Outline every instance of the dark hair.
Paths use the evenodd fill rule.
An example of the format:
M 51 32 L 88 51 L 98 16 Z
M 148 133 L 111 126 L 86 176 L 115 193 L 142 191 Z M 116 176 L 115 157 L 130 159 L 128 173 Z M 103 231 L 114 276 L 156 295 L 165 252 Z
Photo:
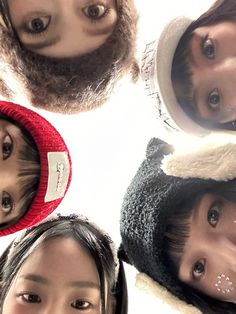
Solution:
M 183 201 L 168 219 L 163 244 L 163 253 L 167 262 L 168 268 L 173 276 L 188 294 L 188 301 L 203 312 L 205 314 L 230 314 L 236 312 L 236 304 L 217 300 L 201 293 L 189 287 L 185 284 L 180 282 L 178 278 L 178 272 L 186 241 L 188 239 L 190 232 L 190 227 L 189 220 L 196 206 L 203 196 L 204 194 L 209 193 L 236 203 L 236 180 L 232 180 L 232 181 L 221 183 L 214 188 L 206 191 L 197 193 L 191 200 L 187 199 Z
M 0 13 L 7 27 L 1 27 L 0 34 L 0 53 L 3 61 L 11 68 L 7 71 L 14 72 L 16 79 L 22 82 L 32 105 L 52 111 L 64 113 L 70 113 L 84 111 L 92 109 L 102 104 L 108 99 L 115 84 L 125 73 L 131 72 L 135 80 L 138 75 L 138 66 L 134 56 L 135 52 L 135 43 L 137 23 L 137 13 L 132 0 L 117 0 L 117 11 L 118 19 L 114 29 L 111 35 L 102 46 L 90 53 L 79 57 L 69 58 L 52 58 L 40 55 L 24 48 L 19 39 L 11 24 L 9 13 L 6 0 L 0 0 Z M 9 85 L 7 94 L 13 95 L 16 93 Z
M 3 305 L 4 300 L 15 277 L 23 264 L 33 251 L 39 247 L 43 243 L 52 239 L 59 238 L 71 238 L 79 242 L 91 255 L 96 265 L 99 276 L 101 288 L 101 292 L 102 314 L 106 314 L 110 313 L 112 306 L 111 300 L 113 296 L 116 301 L 116 307 L 115 314 L 127 314 L 127 289 L 124 268 L 120 261 L 120 267 L 116 264 L 111 239 L 86 220 L 78 217 L 75 214 L 70 216 L 60 216 L 56 219 L 49 220 L 27 230 L 18 242 L 12 242 L 9 247 L 5 250 L 0 259 L 0 280 L 1 284 L 0 295 L 0 310 Z M 105 281 L 108 285 L 108 292 L 110 296 L 108 304 L 105 304 L 106 296 Z M 116 277 L 115 267 L 119 267 L 118 279 Z
M 21 207 L 19 215 L 8 222 L 0 223 L 0 230 L 8 227 L 18 222 L 25 214 L 28 210 L 34 198 L 37 191 L 40 177 L 40 158 L 38 150 L 36 145 L 30 133 L 21 125 L 16 121 L 4 114 L 0 113 L 0 119 L 5 120 L 11 123 L 20 129 L 22 138 L 24 142 L 23 146 L 20 149 L 18 157 L 19 167 L 19 171 L 18 176 L 19 180 L 14 184 L 18 184 L 20 187 L 20 198 L 23 202 L 23 205 Z
M 214 123 L 199 117 L 198 112 L 197 114 L 193 96 L 192 73 L 190 69 L 189 62 L 189 58 L 191 54 L 189 45 L 194 32 L 197 28 L 209 25 L 220 23 L 226 21 L 236 21 L 236 0 L 217 0 L 210 9 L 203 14 L 196 20 L 191 23 L 182 36 L 179 42 L 174 55 L 172 66 L 172 72 L 171 74 L 172 82 L 176 97 L 179 104 L 186 113 L 194 120 L 201 125 L 207 128 L 218 128 L 236 130 L 235 124 L 230 123 Z

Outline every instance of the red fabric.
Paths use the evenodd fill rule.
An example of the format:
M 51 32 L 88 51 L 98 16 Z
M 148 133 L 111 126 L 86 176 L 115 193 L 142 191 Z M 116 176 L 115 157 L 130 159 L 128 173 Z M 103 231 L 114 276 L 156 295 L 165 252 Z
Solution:
M 53 201 L 45 203 L 44 200 L 47 189 L 48 179 L 48 169 L 47 152 L 67 152 L 70 164 L 70 173 L 65 194 L 70 186 L 72 172 L 71 169 L 71 158 L 67 147 L 63 139 L 56 129 L 44 118 L 35 112 L 19 105 L 7 102 L 0 101 L 0 111 L 14 120 L 24 127 L 32 136 L 37 146 L 40 156 L 40 177 L 39 186 L 35 197 L 27 213 L 15 224 L 0 231 L 0 236 L 7 235 L 31 226 L 39 222 L 53 212 L 62 201 L 63 197 Z

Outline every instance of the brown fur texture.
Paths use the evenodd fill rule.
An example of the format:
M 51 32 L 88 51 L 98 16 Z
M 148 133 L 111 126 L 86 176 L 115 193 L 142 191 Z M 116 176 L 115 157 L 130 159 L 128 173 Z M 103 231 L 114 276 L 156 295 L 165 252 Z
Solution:
M 72 113 L 90 110 L 103 104 L 109 97 L 113 89 L 115 84 L 124 74 L 130 73 L 135 81 L 138 75 L 137 64 L 135 58 L 135 45 L 137 26 L 137 13 L 132 0 L 123 0 L 119 2 L 118 13 L 118 20 L 116 25 L 112 34 L 102 46 L 96 50 L 81 57 L 64 59 L 58 59 L 46 57 L 27 50 L 21 45 L 15 32 L 9 27 L 1 27 L 0 34 L 0 54 L 2 59 L 8 68 L 14 69 L 15 80 L 23 83 L 22 92 L 26 94 L 30 102 L 33 106 L 42 108 L 51 111 L 63 113 Z M 18 92 L 8 85 L 4 87 L 8 91 L 7 94 L 12 94 L 16 95 Z

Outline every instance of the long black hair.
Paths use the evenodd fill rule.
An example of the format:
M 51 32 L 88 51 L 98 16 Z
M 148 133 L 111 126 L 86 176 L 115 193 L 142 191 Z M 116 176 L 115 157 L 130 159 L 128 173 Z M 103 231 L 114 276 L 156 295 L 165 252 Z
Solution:
M 69 216 L 59 216 L 55 219 L 49 220 L 42 223 L 27 230 L 19 240 L 12 242 L 2 255 L 0 259 L 0 310 L 3 305 L 5 298 L 12 283 L 18 272 L 23 264 L 30 255 L 35 250 L 43 243 L 52 239 L 59 238 L 72 238 L 80 243 L 92 257 L 96 265 L 100 281 L 100 285 L 102 314 L 108 314 L 112 313 L 119 314 L 127 314 L 127 288 L 125 275 L 123 265 L 115 257 L 115 253 L 112 247 L 112 242 L 109 236 L 105 234 L 92 224 L 85 219 L 80 218 L 75 215 Z M 113 311 L 112 299 L 115 298 L 116 309 Z M 108 288 L 106 293 L 105 283 L 107 283 Z
M 216 128 L 234 130 L 236 130 L 236 123 L 232 122 L 224 123 L 214 123 L 199 117 L 196 111 L 193 94 L 192 73 L 190 69 L 189 62 L 190 49 L 189 45 L 195 30 L 200 27 L 217 24 L 226 21 L 232 21 L 236 22 L 236 0 L 217 0 L 210 8 L 210 9 L 203 14 L 197 19 L 191 23 L 182 36 L 179 42 L 175 52 L 172 64 L 172 72 L 171 74 L 173 86 L 178 103 L 187 114 L 195 121 L 204 127 L 209 129 Z
M 168 267 L 172 275 L 179 283 L 188 294 L 188 301 L 191 303 L 205 314 L 229 314 L 236 313 L 236 304 L 215 299 L 201 293 L 183 283 L 179 282 L 178 277 L 178 273 L 180 265 L 180 261 L 183 254 L 185 244 L 190 234 L 190 225 L 189 220 L 193 213 L 196 203 L 207 193 L 209 193 L 232 202 L 236 203 L 236 180 L 232 180 L 232 181 L 221 183 L 215 187 L 195 194 L 195 196 L 190 199 L 185 199 L 182 203 L 168 218 L 164 239 L 163 254 L 165 255 Z

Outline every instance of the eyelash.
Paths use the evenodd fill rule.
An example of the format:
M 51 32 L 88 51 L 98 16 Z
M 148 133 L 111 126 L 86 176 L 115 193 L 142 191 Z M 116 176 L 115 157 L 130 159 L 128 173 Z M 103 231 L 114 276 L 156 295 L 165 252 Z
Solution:
M 13 149 L 13 140 L 9 133 L 7 133 L 4 137 L 2 141 L 2 158 L 4 161 L 11 157 L 11 156 Z M 6 145 L 9 145 L 10 147 L 10 152 L 6 155 L 8 156 L 4 156 L 4 150 L 6 149 Z M 6 142 L 6 139 L 9 138 L 9 142 Z
M 14 206 L 14 202 L 11 196 L 8 192 L 4 191 L 2 193 L 1 207 L 2 205 L 2 211 L 6 213 L 5 215 L 7 216 L 11 214 L 11 213 L 14 209 L 15 205 Z M 8 198 L 10 203 L 10 207 L 9 211 L 4 211 L 4 199 L 5 199 Z
M 30 303 L 35 303 L 33 304 L 37 303 L 41 303 L 42 302 L 41 298 L 37 294 L 29 292 L 24 292 L 17 294 L 17 297 L 21 299 L 23 302 Z M 35 296 L 39 298 L 39 302 L 31 302 L 26 299 L 25 296 L 32 296 L 36 297 Z
M 213 39 L 209 37 L 208 33 L 206 36 L 202 38 L 201 45 L 202 54 L 208 59 L 211 60 L 215 59 L 216 55 L 216 49 Z M 211 42 L 211 45 L 213 49 L 213 56 L 207 56 L 207 54 L 205 50 L 208 46 L 208 49 L 210 45 L 206 45 L 207 43 L 208 40 L 210 44 Z
M 192 277 L 194 281 L 196 281 L 200 280 L 205 273 L 206 269 L 206 261 L 205 259 L 201 259 L 197 261 L 193 264 L 193 266 L 191 272 L 191 277 Z M 201 263 L 203 266 L 204 267 L 202 272 L 200 272 L 198 276 L 195 273 L 195 268 L 198 263 Z
M 100 22 L 102 22 L 100 21 L 104 19 L 104 18 L 108 16 L 111 10 L 110 8 L 106 8 L 105 12 L 104 13 L 100 18 L 96 19 L 90 18 L 92 17 L 87 17 L 90 21 L 92 24 L 96 24 Z
M 210 226 L 214 228 L 216 227 L 218 223 L 221 216 L 221 214 L 223 203 L 221 200 L 215 200 L 211 205 L 208 210 L 207 215 L 207 219 Z M 211 212 L 212 214 L 214 209 L 215 213 L 213 214 L 217 213 L 217 216 L 212 218 L 215 219 L 216 221 L 217 222 L 211 221 L 210 222 L 210 217 L 211 219 L 210 214 Z

